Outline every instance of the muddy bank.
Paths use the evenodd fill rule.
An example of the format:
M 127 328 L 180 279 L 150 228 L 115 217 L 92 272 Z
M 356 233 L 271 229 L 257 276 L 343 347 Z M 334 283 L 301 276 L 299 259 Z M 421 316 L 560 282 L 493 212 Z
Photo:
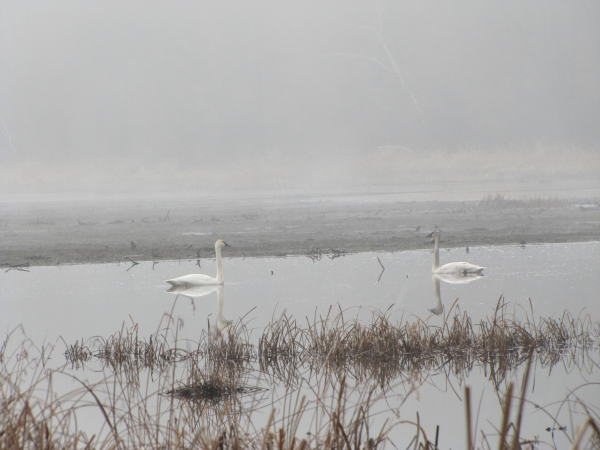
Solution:
M 348 253 L 370 251 L 398 251 L 432 247 L 431 241 L 425 238 L 435 223 L 443 229 L 442 247 L 462 247 L 484 245 L 524 244 L 600 240 L 600 207 L 592 200 L 509 202 L 401 202 L 357 196 L 333 198 L 306 197 L 302 198 L 239 198 L 168 200 L 23 203 L 6 202 L 0 205 L 0 266 L 7 267 L 23 264 L 42 265 L 121 262 L 130 259 L 137 261 L 176 259 L 212 258 L 215 238 L 224 238 L 232 247 L 226 250 L 226 257 L 253 257 L 307 254 L 311 249 L 336 250 Z

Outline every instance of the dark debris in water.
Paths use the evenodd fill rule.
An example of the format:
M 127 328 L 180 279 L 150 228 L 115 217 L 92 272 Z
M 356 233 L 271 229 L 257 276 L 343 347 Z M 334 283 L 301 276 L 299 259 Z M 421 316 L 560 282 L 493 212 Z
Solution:
M 346 252 L 342 250 L 337 250 L 333 248 L 329 250 L 324 250 L 318 247 L 312 247 L 307 253 L 307 257 L 311 259 L 314 262 L 321 261 L 324 256 L 332 260 L 346 255 Z
M 266 391 L 268 389 L 255 386 L 240 385 L 236 386 L 231 386 L 220 381 L 204 381 L 194 384 L 180 387 L 164 392 L 163 395 L 172 397 L 183 400 L 207 402 L 211 402 L 216 403 L 224 400 L 234 395 L 240 396 L 253 394 Z

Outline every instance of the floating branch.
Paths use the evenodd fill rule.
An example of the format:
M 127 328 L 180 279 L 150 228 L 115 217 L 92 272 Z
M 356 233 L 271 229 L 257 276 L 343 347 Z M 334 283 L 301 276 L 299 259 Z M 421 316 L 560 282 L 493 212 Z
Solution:
M 331 254 L 326 256 L 330 259 L 332 260 L 343 256 L 345 256 L 345 251 L 336 250 L 332 248 L 331 250 Z
M 9 268 L 5 271 L 5 273 L 11 270 L 15 270 L 29 272 L 29 269 L 26 268 L 30 267 L 30 263 L 28 262 L 24 263 L 14 265 L 8 264 Z
M 125 258 L 129 260 L 129 261 L 133 263 L 133 265 L 137 265 L 140 264 L 140 263 L 132 259 L 127 256 Z
M 126 271 L 126 272 L 130 270 L 137 265 L 141 264 L 140 263 L 132 259 L 127 256 L 125 258 L 129 260 L 132 264 Z
M 378 256 L 377 259 L 379 263 L 382 268 L 382 270 L 379 276 L 378 281 L 379 282 L 385 270 L 385 268 L 381 262 Z

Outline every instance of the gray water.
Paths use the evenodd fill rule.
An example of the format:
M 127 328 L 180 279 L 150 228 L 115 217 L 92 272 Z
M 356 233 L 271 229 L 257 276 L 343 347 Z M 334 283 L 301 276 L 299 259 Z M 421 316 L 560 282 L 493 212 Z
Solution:
M 347 317 L 370 318 L 369 309 L 388 310 L 392 321 L 428 320 L 431 325 L 441 324 L 453 305 L 477 321 L 492 314 L 501 295 L 508 305 L 507 311 L 519 317 L 560 317 L 566 311 L 575 317 L 589 315 L 593 322 L 600 322 L 600 278 L 596 273 L 600 242 L 585 243 L 490 247 L 441 250 L 441 263 L 464 260 L 486 267 L 485 277 L 466 284 L 439 283 L 443 315 L 431 314 L 437 303 L 435 286 L 431 276 L 432 252 L 423 250 L 394 253 L 364 253 L 314 261 L 305 256 L 283 258 L 245 259 L 224 258 L 225 283 L 222 315 L 229 320 L 245 319 L 257 339 L 267 323 L 285 313 L 300 319 L 326 313 L 331 308 L 346 310 Z M 33 267 L 30 272 L 11 271 L 0 274 L 0 328 L 4 334 L 20 324 L 35 343 L 55 343 L 58 350 L 52 358 L 57 367 L 64 363 L 62 340 L 70 344 L 79 339 L 110 335 L 126 326 L 138 323 L 140 337 L 156 332 L 165 312 L 184 320 L 178 338 L 197 341 L 200 333 L 217 320 L 217 296 L 215 292 L 192 299 L 167 293 L 163 280 L 199 271 L 214 275 L 214 260 L 200 260 L 201 269 L 192 261 L 145 263 L 130 268 L 130 264 Z M 443 448 L 464 446 L 462 382 L 436 373 L 404 400 L 406 393 L 415 386 L 401 386 L 398 399 L 387 402 L 385 408 L 400 411 L 400 418 L 413 420 L 420 411 L 421 423 L 431 432 L 441 424 Z M 568 361 L 552 369 L 536 368 L 534 385 L 528 393 L 526 432 L 528 437 L 551 438 L 545 428 L 554 424 L 547 416 L 534 407 L 564 400 L 571 390 L 579 388 L 588 398 L 600 398 L 598 385 L 581 386 L 588 382 L 600 383 L 598 371 L 589 366 L 580 367 Z M 493 434 L 492 424 L 498 424 L 501 413 L 496 394 L 485 373 L 475 369 L 464 382 L 472 387 L 474 402 L 482 398 L 483 411 L 480 426 Z M 512 379 L 521 379 L 519 370 Z M 274 386 L 272 400 L 277 403 Z M 460 416 L 460 426 L 453 423 Z
M 431 275 L 432 251 L 419 250 L 393 253 L 365 253 L 348 255 L 331 260 L 326 256 L 316 263 L 307 257 L 224 259 L 225 295 L 223 315 L 231 321 L 249 313 L 251 326 L 260 329 L 283 312 L 301 318 L 324 312 L 333 304 L 343 309 L 362 306 L 392 311 L 392 319 L 428 318 L 437 301 Z M 33 267 L 30 272 L 11 271 L 0 273 L 0 329 L 5 332 L 21 323 L 33 341 L 55 341 L 61 336 L 67 342 L 96 335 L 111 334 L 133 320 L 139 324 L 141 334 L 154 332 L 163 314 L 170 311 L 175 295 L 165 292 L 168 287 L 164 280 L 199 271 L 215 275 L 214 260 L 201 260 L 201 269 L 194 261 L 143 263 L 128 270 L 130 264 Z M 468 284 L 441 283 L 441 300 L 447 312 L 458 297 L 457 306 L 475 320 L 491 315 L 501 294 L 517 315 L 533 312 L 536 317 L 558 317 L 566 310 L 575 316 L 588 313 L 594 321 L 600 321 L 600 277 L 596 275 L 600 242 L 584 243 L 489 247 L 471 247 L 467 255 L 465 249 L 440 250 L 441 263 L 465 260 L 486 267 L 485 276 Z M 190 339 L 206 326 L 207 317 L 217 318 L 217 296 L 213 293 L 195 300 L 195 312 L 189 299 L 179 299 L 173 314 L 185 320 L 184 332 Z

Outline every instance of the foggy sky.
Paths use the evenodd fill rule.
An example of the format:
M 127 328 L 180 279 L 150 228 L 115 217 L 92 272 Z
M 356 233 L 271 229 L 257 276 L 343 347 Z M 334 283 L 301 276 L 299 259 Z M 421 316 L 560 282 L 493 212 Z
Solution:
M 138 158 L 143 162 L 167 158 L 186 164 L 192 161 L 213 164 L 257 157 L 276 151 L 283 155 L 376 148 L 389 145 L 421 150 L 529 145 L 536 142 L 596 146 L 600 140 L 600 2 L 505 1 L 296 1 L 238 1 L 216 2 L 180 1 L 2 1 L 0 8 L 0 163 L 8 164 L 30 160 L 76 161 L 100 155 Z

